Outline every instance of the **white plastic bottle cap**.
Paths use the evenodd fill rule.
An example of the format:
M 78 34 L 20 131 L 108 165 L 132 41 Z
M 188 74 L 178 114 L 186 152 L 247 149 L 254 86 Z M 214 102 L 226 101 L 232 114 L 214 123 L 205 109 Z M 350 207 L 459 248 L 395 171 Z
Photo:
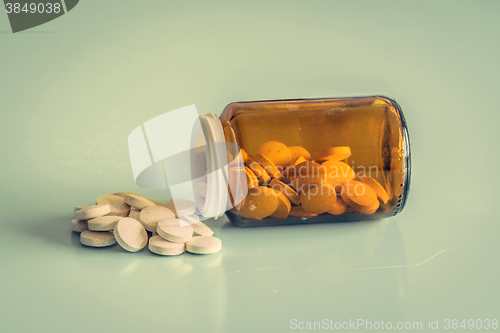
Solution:
M 228 160 L 225 145 L 225 140 L 223 130 L 219 118 L 212 113 L 199 117 L 199 123 L 196 123 L 193 129 L 192 139 L 191 171 L 197 170 L 196 174 L 206 174 L 206 183 L 199 178 L 193 179 L 193 189 L 195 196 L 195 203 L 201 215 L 207 218 L 214 217 L 224 214 L 228 197 L 226 175 Z M 206 191 L 202 194 L 199 190 L 200 183 L 206 185 Z M 205 157 L 201 151 L 196 151 L 196 147 L 205 147 Z M 205 172 L 201 172 L 200 168 L 205 168 Z
M 241 158 L 228 161 L 228 150 L 240 151 L 234 143 L 226 143 L 223 129 L 219 118 L 213 114 L 199 116 L 194 105 L 191 105 L 165 113 L 147 121 L 142 125 L 133 130 L 129 137 L 129 151 L 132 169 L 137 185 L 145 188 L 158 189 L 165 189 L 167 182 L 175 205 L 177 206 L 175 198 L 183 198 L 188 201 L 194 201 L 196 208 L 202 220 L 223 215 L 235 200 L 229 200 L 228 189 L 228 182 L 235 178 L 232 174 L 228 177 L 229 166 L 228 162 L 232 165 L 238 164 L 234 160 L 243 162 Z M 233 197 L 236 189 L 248 187 L 230 184 Z M 194 206 L 191 211 L 182 213 L 188 215 L 194 213 Z M 245 197 L 238 193 L 238 197 Z

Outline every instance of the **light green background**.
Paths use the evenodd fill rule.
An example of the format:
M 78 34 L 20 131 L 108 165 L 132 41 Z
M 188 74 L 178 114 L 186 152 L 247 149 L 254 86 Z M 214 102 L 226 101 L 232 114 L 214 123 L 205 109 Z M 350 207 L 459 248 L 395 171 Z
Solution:
M 58 19 L 22 33 L 11 34 L 6 14 L 0 13 L 0 189 L 0 332 L 170 332 L 289 332 L 291 319 L 305 321 L 365 319 L 375 322 L 422 321 L 426 332 L 429 319 L 438 320 L 442 332 L 445 319 L 499 319 L 499 179 L 498 175 L 500 44 L 500 1 L 108 1 L 82 0 L 72 11 Z M 303 225 L 245 229 L 234 227 L 224 218 L 209 222 L 224 244 L 221 254 L 167 258 L 152 255 L 147 249 L 133 255 L 117 246 L 103 250 L 83 247 L 69 226 L 74 205 L 89 204 L 100 194 L 118 191 L 137 191 L 166 201 L 168 192 L 142 190 L 134 184 L 128 155 L 127 136 L 136 126 L 164 112 L 195 103 L 200 113 L 220 113 L 229 102 L 244 100 L 354 96 L 382 94 L 395 98 L 403 108 L 409 127 L 413 162 L 412 186 L 407 207 L 397 217 L 373 222 Z

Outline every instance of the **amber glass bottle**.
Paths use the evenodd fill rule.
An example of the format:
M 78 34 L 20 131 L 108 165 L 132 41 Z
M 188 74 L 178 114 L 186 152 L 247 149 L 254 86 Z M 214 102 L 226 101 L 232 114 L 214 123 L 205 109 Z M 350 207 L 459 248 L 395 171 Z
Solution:
M 228 218 L 237 225 L 242 226 L 318 222 L 364 220 L 381 218 L 399 214 L 405 205 L 410 185 L 410 146 L 407 127 L 401 108 L 393 99 L 380 96 L 366 97 L 288 100 L 229 103 L 220 117 L 226 142 L 235 144 L 251 156 L 257 153 L 262 144 L 272 141 L 280 142 L 289 147 L 303 146 L 310 154 L 312 160 L 315 153 L 333 147 L 350 147 L 351 155 L 343 160 L 355 173 L 354 181 L 367 175 L 381 185 L 387 195 L 388 200 L 381 200 L 379 206 L 374 213 L 367 214 L 348 207 L 344 213 L 337 215 L 326 213 L 315 216 L 289 216 L 285 218 L 266 217 L 260 220 L 244 217 L 239 214 L 237 208 L 227 212 Z
M 306 152 L 302 153 L 306 165 L 323 166 L 346 164 L 352 174 L 347 180 L 354 184 L 361 182 L 374 190 L 378 198 L 377 204 L 371 209 L 358 205 L 357 197 L 346 197 L 338 191 L 346 188 L 346 180 L 337 183 L 337 202 L 342 202 L 346 210 L 339 214 L 331 213 L 310 214 L 302 210 L 300 201 L 290 201 L 291 212 L 282 214 L 277 217 L 270 216 L 255 218 L 244 213 L 239 204 L 231 199 L 234 207 L 226 213 L 230 221 L 239 226 L 246 226 L 364 220 L 383 218 L 398 214 L 404 207 L 408 196 L 410 181 L 410 147 L 407 126 L 400 107 L 393 99 L 380 96 L 365 97 L 263 101 L 230 103 L 224 110 L 220 117 L 224 139 L 228 144 L 229 160 L 237 156 L 245 155 L 245 166 L 255 160 L 260 161 L 265 170 L 269 171 L 271 181 L 275 178 L 295 191 L 299 196 L 310 188 L 311 184 L 299 189 L 285 173 L 287 165 L 276 165 L 280 170 L 281 174 L 274 175 L 258 157 L 259 153 L 266 154 L 263 149 L 270 142 L 277 142 L 289 147 L 302 147 Z M 350 149 L 350 154 L 340 157 L 329 162 L 329 152 L 336 149 Z M 259 187 L 273 187 L 268 180 L 258 177 Z M 286 162 L 293 164 L 297 156 Z M 247 188 L 255 187 L 256 183 Z M 303 203 L 304 208 L 310 208 Z M 247 160 L 246 155 L 251 157 Z

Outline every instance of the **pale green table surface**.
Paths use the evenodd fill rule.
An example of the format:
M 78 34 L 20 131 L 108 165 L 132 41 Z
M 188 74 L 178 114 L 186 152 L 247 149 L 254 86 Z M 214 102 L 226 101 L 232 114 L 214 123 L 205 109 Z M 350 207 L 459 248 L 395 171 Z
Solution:
M 430 321 L 439 320 L 439 331 L 445 331 L 444 319 L 499 319 L 499 153 L 500 1 L 460 1 L 106 1 L 82 0 L 72 11 L 58 19 L 25 32 L 11 34 L 6 14 L 0 13 L 0 105 L 1 127 L 0 202 L 0 332 L 243 332 L 279 332 L 293 330 L 292 318 L 298 322 L 366 320 L 374 322 L 422 322 L 426 332 Z M 340 223 L 241 229 L 230 224 L 226 218 L 207 221 L 224 243 L 222 253 L 209 256 L 185 255 L 169 258 L 152 255 L 147 249 L 133 255 L 118 247 L 95 249 L 82 246 L 70 228 L 73 206 L 92 203 L 99 194 L 120 191 L 135 191 L 167 201 L 169 192 L 139 189 L 134 183 L 128 153 L 127 136 L 136 126 L 164 112 L 195 103 L 200 113 L 220 113 L 229 102 L 243 100 L 353 96 L 383 94 L 395 98 L 403 108 L 409 127 L 413 161 L 412 183 L 408 205 L 399 216 L 374 222 Z

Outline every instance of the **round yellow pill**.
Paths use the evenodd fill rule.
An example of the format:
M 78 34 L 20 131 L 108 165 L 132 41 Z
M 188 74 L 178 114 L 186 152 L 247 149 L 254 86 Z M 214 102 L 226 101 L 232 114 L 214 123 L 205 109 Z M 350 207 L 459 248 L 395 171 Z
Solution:
M 287 218 L 291 209 L 291 204 L 289 200 L 285 195 L 280 192 L 276 190 L 274 190 L 278 198 L 278 206 L 274 213 L 270 215 L 270 217 L 279 218 Z
M 367 185 L 361 182 L 357 181 L 349 181 L 344 184 L 342 189 L 341 196 L 344 202 L 358 211 L 370 211 L 378 203 L 378 199 L 376 193 Z
M 270 184 L 271 188 L 280 192 L 284 194 L 293 204 L 298 205 L 300 204 L 300 197 L 296 191 L 292 188 L 279 180 L 273 179 Z
M 246 178 L 247 182 L 247 188 L 249 189 L 259 186 L 259 182 L 257 177 L 253 171 L 248 167 L 245 167 Z
M 282 176 L 280 170 L 276 167 L 274 163 L 265 156 L 258 153 L 254 156 L 255 161 L 259 163 L 272 177 L 279 180 Z
M 363 214 L 369 215 L 375 213 L 378 208 L 379 208 L 380 203 L 377 199 L 372 205 L 366 207 L 362 206 L 355 208 L 357 211 Z
M 290 211 L 289 216 L 300 217 L 314 217 L 318 215 L 319 214 L 310 213 L 304 210 L 304 209 L 301 204 L 298 206 L 293 206 Z
M 259 181 L 262 185 L 266 185 L 270 183 L 271 179 L 271 178 L 267 171 L 257 162 L 251 158 L 249 157 L 247 161 L 248 161 L 248 167 L 252 170 L 259 180 Z
M 345 159 L 351 156 L 351 151 L 350 147 L 346 146 L 339 146 L 341 147 L 336 147 L 328 148 L 324 149 L 313 154 L 315 160 L 318 161 L 325 161 L 330 159 L 333 160 L 337 160 L 337 161 Z
M 301 204 L 305 211 L 315 214 L 322 214 L 326 212 L 334 206 L 337 200 L 337 196 L 335 191 L 332 186 L 328 184 L 324 184 L 321 186 L 311 186 L 307 191 L 303 191 L 300 196 L 301 200 Z
M 309 160 L 311 159 L 311 155 L 310 154 L 306 149 L 300 146 L 291 146 L 289 148 L 291 155 L 291 159 L 292 161 L 297 159 L 302 156 L 304 158 L 307 160 Z
M 295 160 L 292 160 L 285 169 L 284 171 L 283 169 L 283 176 L 286 177 L 290 177 L 290 175 L 294 175 L 295 173 L 296 166 L 304 162 L 306 162 L 306 159 L 302 156 L 301 156 Z
M 360 181 L 366 184 L 372 188 L 375 192 L 379 200 L 382 201 L 385 205 L 389 200 L 389 196 L 388 194 L 381 184 L 371 177 L 365 175 L 360 178 Z
M 240 151 L 240 153 L 242 157 L 244 163 L 248 163 L 247 162 L 249 156 L 244 149 L 241 148 Z
M 278 198 L 276 193 L 273 189 L 266 187 L 262 186 L 258 186 L 253 188 L 248 191 L 248 194 L 242 203 L 240 209 L 241 214 L 245 217 L 250 218 L 261 219 L 269 216 L 275 212 L 278 206 Z
M 260 146 L 257 152 L 258 153 L 265 156 L 275 164 L 275 166 L 280 167 L 281 169 L 285 168 L 291 159 L 291 153 L 288 147 L 281 142 L 273 141 L 268 141 Z
M 327 176 L 326 168 L 313 161 L 307 161 L 297 165 L 294 174 L 289 177 L 290 183 L 295 190 L 300 193 L 308 190 L 309 186 L 313 185 L 322 186 L 327 183 L 326 174 Z
M 330 207 L 327 211 L 327 213 L 334 215 L 340 215 L 346 212 L 347 205 L 345 203 L 340 197 L 337 197 L 337 199 L 334 205 Z
M 325 167 L 328 179 L 331 184 L 341 183 L 346 181 L 353 180 L 356 176 L 354 171 L 347 163 L 331 160 L 329 160 L 322 163 L 321 166 Z

